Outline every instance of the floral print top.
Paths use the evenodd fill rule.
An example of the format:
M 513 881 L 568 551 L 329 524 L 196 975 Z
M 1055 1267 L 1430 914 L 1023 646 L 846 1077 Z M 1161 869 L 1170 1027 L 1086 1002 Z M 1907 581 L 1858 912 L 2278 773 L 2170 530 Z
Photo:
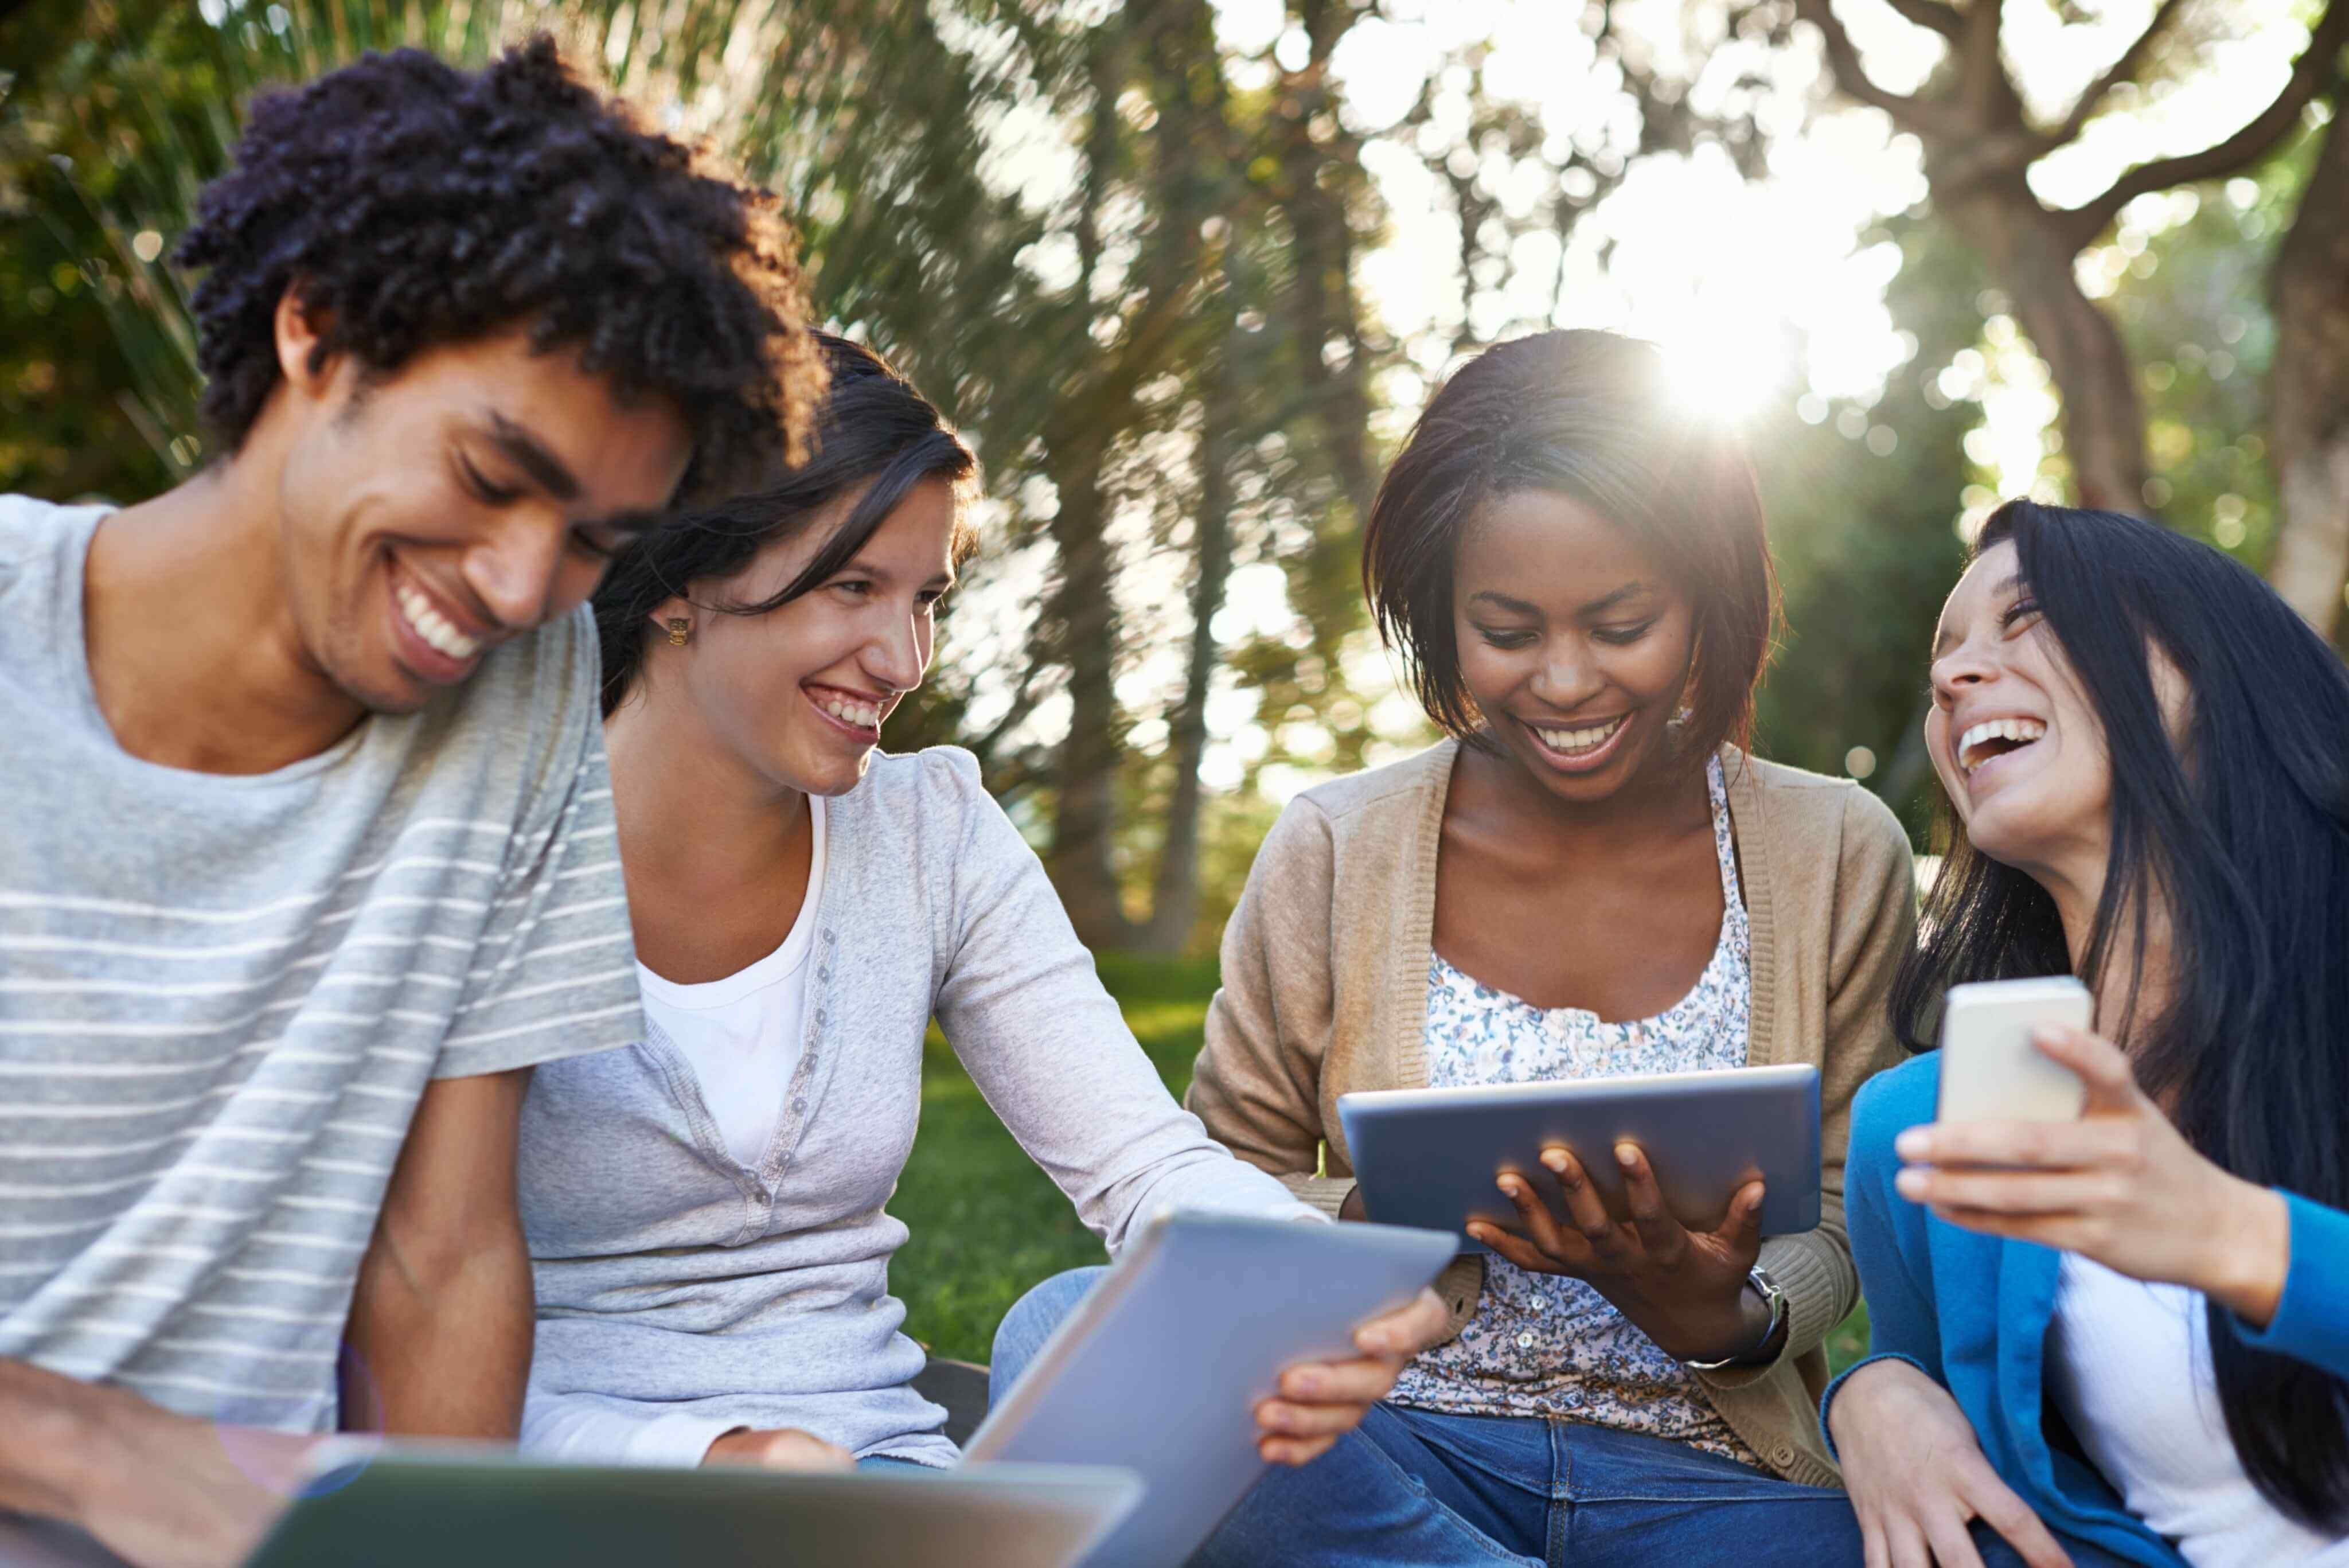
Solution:
M 1588 1284 L 1568 1277 L 1528 1272 L 1495 1255 L 1487 1258 L 1485 1287 L 1477 1311 L 1457 1339 L 1423 1354 L 1407 1367 L 1390 1396 L 1397 1403 L 1454 1414 L 1563 1418 L 1671 1439 L 1759 1468 L 1760 1461 L 1713 1409 L 1688 1369 L 1656 1345 Z M 1747 1061 L 1751 971 L 1750 925 L 1739 886 L 1721 762 L 1708 763 L 1707 784 L 1724 899 L 1723 925 L 1713 953 L 1692 991 L 1666 1012 L 1644 1020 L 1609 1023 L 1585 1009 L 1543 1009 L 1464 974 L 1438 955 L 1432 958 L 1424 1032 L 1431 1087 L 1737 1068 Z

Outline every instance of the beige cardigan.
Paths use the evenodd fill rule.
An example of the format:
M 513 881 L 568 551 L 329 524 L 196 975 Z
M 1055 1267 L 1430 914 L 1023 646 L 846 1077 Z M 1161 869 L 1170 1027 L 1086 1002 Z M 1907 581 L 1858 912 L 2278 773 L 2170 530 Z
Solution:
M 1222 971 L 1187 1104 L 1218 1140 L 1333 1216 L 1354 1184 L 1335 1104 L 1342 1093 L 1426 1085 L 1423 1030 L 1441 826 L 1457 745 L 1449 740 L 1408 760 L 1313 788 L 1292 801 L 1263 843 L 1222 942 Z M 1713 1407 L 1751 1449 L 1783 1478 L 1810 1485 L 1840 1485 L 1815 1415 L 1827 1376 L 1822 1341 L 1859 1298 L 1843 1218 L 1843 1172 L 1849 1106 L 1861 1082 L 1901 1057 L 1888 1023 L 1888 988 L 1914 929 L 1909 843 L 1890 811 L 1859 786 L 1723 751 L 1729 805 L 1753 935 L 1749 1061 L 1755 1065 L 1806 1062 L 1820 1067 L 1823 1118 L 1822 1224 L 1812 1232 L 1764 1241 L 1761 1262 L 1787 1293 L 1791 1315 L 1785 1354 L 1769 1366 L 1696 1374 Z M 1457 1334 L 1473 1314 L 1482 1291 L 1483 1258 L 1463 1256 L 1438 1281 Z

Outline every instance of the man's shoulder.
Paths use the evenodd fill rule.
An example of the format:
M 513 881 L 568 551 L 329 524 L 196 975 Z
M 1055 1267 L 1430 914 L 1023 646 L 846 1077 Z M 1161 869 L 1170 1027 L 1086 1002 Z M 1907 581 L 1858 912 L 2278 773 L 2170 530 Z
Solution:
M 384 722 L 407 728 L 404 742 L 392 753 L 418 805 L 430 813 L 460 808 L 492 815 L 510 812 L 519 826 L 537 823 L 569 795 L 581 767 L 600 758 L 600 667 L 592 612 L 585 606 L 491 650 L 471 678 L 417 713 Z
M 20 493 L 0 493 L 0 589 L 26 576 L 49 576 L 62 558 L 62 547 L 69 537 L 86 535 L 111 507 L 103 504 L 67 505 Z
M 492 649 L 470 680 L 417 715 L 423 728 L 435 733 L 427 752 L 445 756 L 450 750 L 524 751 L 536 755 L 551 749 L 576 753 L 584 730 L 600 723 L 600 664 L 592 611 L 585 606 Z
M 600 660 L 592 608 L 584 605 L 492 649 L 471 680 L 456 690 L 457 706 L 510 721 L 519 712 L 574 722 L 582 714 L 600 716 Z

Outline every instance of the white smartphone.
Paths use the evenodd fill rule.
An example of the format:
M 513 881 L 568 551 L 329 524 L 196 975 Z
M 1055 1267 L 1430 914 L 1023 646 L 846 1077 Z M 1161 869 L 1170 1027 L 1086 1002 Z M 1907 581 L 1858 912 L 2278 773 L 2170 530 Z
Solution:
M 2080 980 L 2067 975 L 1954 985 L 1948 992 L 1940 1033 L 1940 1062 L 1938 1119 L 1949 1122 L 2004 1120 L 2065 1121 L 2078 1118 L 2085 1104 L 2085 1087 L 2075 1073 L 2045 1055 L 2032 1041 L 2033 1030 L 2046 1024 L 2088 1029 L 2093 1014 L 2092 996 Z

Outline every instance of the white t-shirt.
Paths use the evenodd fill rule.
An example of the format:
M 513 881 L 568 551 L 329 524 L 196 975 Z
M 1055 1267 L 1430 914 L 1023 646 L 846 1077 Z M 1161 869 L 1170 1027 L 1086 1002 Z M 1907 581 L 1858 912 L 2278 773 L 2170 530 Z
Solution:
M 2349 1540 L 2330 1540 L 2277 1511 L 2251 1483 L 2224 1426 L 2209 1347 L 2203 1295 L 2180 1285 L 2140 1282 L 2070 1252 L 2064 1253 L 2045 1367 L 2049 1390 L 2095 1466 L 2117 1490 L 2129 1511 L 2172 1542 L 2195 1568 L 2349 1568 Z
M 699 984 L 678 984 L 637 964 L 646 1017 L 667 1035 L 692 1065 L 704 1101 L 733 1158 L 745 1167 L 758 1167 L 781 1122 L 783 1096 L 795 1069 L 804 1029 L 807 960 L 812 938 L 812 913 L 820 903 L 826 862 L 825 802 L 810 795 L 812 846 L 806 896 L 789 932 L 777 950 L 732 975 Z

